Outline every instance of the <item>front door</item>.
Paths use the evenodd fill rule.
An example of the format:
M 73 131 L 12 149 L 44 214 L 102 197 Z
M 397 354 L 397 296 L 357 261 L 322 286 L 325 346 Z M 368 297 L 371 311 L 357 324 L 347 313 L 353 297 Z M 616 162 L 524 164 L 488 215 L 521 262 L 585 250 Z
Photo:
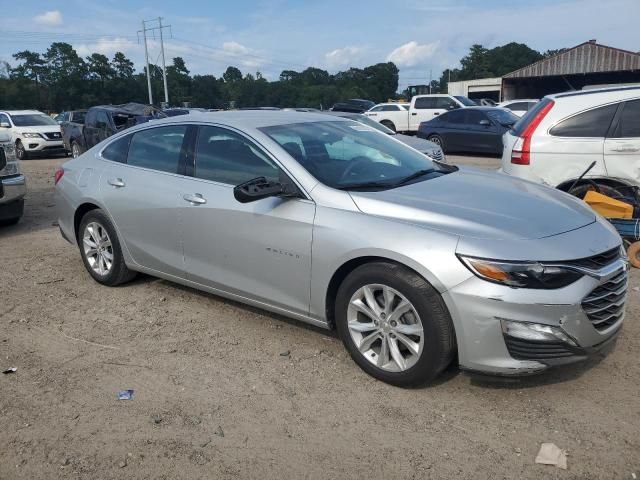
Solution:
M 183 259 L 177 210 L 182 201 L 181 193 L 183 177 L 179 173 L 184 161 L 184 146 L 187 128 L 184 124 L 145 129 L 125 136 L 108 145 L 102 153 L 103 157 L 113 162 L 102 174 L 100 181 L 102 197 L 126 247 L 137 264 L 153 270 L 180 277 L 184 276 Z
M 609 137 L 605 139 L 604 146 L 604 157 L 607 171 L 610 176 L 623 178 L 633 180 L 640 184 L 640 99 L 626 102 L 623 106 L 616 125 Z
M 308 313 L 309 306 L 312 232 L 316 204 L 306 199 L 272 197 L 244 204 L 234 199 L 233 186 L 257 177 L 264 177 L 277 182 L 282 174 L 271 157 L 245 137 L 234 131 L 214 126 L 201 126 L 197 137 L 193 177 L 185 180 L 184 189 L 181 193 L 180 222 L 182 227 L 187 278 L 195 282 L 302 314 Z

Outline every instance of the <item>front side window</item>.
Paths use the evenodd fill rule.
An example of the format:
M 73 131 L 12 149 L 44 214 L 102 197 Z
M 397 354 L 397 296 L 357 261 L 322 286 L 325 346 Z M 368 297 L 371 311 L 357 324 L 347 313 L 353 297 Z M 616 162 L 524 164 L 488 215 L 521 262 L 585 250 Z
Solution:
M 132 135 L 127 135 L 114 141 L 107 146 L 102 152 L 102 157 L 109 160 L 121 163 L 127 163 L 127 157 L 130 143 Z
M 96 127 L 101 128 L 106 128 L 109 124 L 109 118 L 105 111 L 99 111 L 96 118 Z
M 615 136 L 617 138 L 640 138 L 640 100 L 633 100 L 625 103 L 622 113 L 620 117 L 619 124 Z
M 552 136 L 567 137 L 599 138 L 605 137 L 618 107 L 618 104 L 611 104 L 583 112 L 568 118 L 562 121 L 552 128 L 549 132 Z
M 447 110 L 455 108 L 458 106 L 454 101 L 447 97 L 437 97 L 436 100 L 436 106 L 435 108 L 441 109 L 445 109 Z
M 212 126 L 202 126 L 199 130 L 196 146 L 194 177 L 232 185 L 237 185 L 258 177 L 264 177 L 271 181 L 279 181 L 279 169 L 275 163 L 254 144 L 241 135 L 229 130 Z M 285 149 L 294 147 L 287 145 Z
M 132 135 L 127 158 L 127 162 L 129 165 L 147 168 L 170 173 L 179 173 L 179 166 L 183 143 L 187 128 L 185 125 L 172 125 L 170 126 L 160 127 L 143 130 L 137 132 Z
M 42 114 L 18 114 L 16 115 L 11 115 L 12 120 L 14 125 L 18 127 L 39 126 L 58 125 L 57 122 L 50 117 L 46 115 Z
M 288 151 L 296 144 L 294 158 L 321 182 L 333 188 L 344 189 L 384 189 L 399 186 L 409 177 L 416 175 L 422 180 L 442 175 L 444 170 L 427 157 L 386 135 L 364 125 L 350 121 L 323 121 L 263 127 L 260 130 Z

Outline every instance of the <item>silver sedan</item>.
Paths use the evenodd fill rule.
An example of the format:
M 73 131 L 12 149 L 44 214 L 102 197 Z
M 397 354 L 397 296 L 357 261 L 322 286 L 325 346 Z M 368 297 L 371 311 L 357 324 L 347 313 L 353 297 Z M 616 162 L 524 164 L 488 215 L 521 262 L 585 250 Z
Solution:
M 329 329 L 336 329 L 353 359 L 370 375 L 395 385 L 411 386 L 433 381 L 455 357 L 463 369 L 498 375 L 530 374 L 583 359 L 611 348 L 623 322 L 627 272 L 620 239 L 614 229 L 579 200 L 556 190 L 502 175 L 438 163 L 397 140 L 354 121 L 312 113 L 273 111 L 196 113 L 148 123 L 115 135 L 65 165 L 55 174 L 60 230 L 65 239 L 78 247 L 87 271 L 96 281 L 109 286 L 122 284 L 142 272 L 243 302 Z

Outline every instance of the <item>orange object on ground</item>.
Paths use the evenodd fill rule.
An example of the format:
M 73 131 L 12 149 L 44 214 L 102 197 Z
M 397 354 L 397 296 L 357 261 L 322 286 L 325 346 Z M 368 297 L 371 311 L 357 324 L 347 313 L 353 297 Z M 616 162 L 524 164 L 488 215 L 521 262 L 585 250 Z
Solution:
M 633 206 L 626 203 L 594 191 L 588 191 L 583 200 L 594 210 L 606 218 L 621 218 L 630 219 L 633 215 Z

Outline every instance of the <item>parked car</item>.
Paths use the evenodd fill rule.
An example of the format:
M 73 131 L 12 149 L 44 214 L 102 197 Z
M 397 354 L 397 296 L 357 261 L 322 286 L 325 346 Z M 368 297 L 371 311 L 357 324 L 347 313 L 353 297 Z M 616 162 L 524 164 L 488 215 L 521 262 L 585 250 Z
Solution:
M 567 190 L 592 162 L 597 162 L 587 175 L 585 181 L 596 181 L 600 184 L 615 188 L 623 189 L 630 185 L 640 185 L 640 87 L 619 87 L 596 90 L 588 90 L 551 95 L 544 98 L 533 108 L 504 136 L 504 150 L 502 158 L 502 171 L 507 174 Z
M 59 124 L 61 124 L 64 122 L 72 122 L 82 124 L 84 123 L 84 120 L 87 110 L 74 110 L 70 111 L 61 112 L 52 118 Z
M 407 113 L 410 107 L 410 103 L 382 103 L 376 105 L 363 114 L 372 118 L 391 130 L 396 131 L 396 126 L 408 125 L 408 115 Z
M 375 103 L 369 100 L 359 99 L 352 99 L 341 102 L 337 102 L 331 109 L 333 111 L 337 111 L 357 113 L 362 113 L 368 110 L 373 107 Z
M 417 150 L 435 160 L 446 163 L 446 157 L 441 147 L 433 142 L 412 136 L 400 134 L 388 128 L 384 125 L 362 114 L 358 114 L 345 112 L 326 112 L 324 113 L 356 121 L 368 126 L 388 135 Z
M 408 111 L 404 112 L 392 111 L 393 112 L 385 111 L 375 112 L 374 119 L 391 129 L 398 132 L 416 132 L 421 122 L 430 120 L 448 111 L 464 107 L 477 105 L 465 96 L 455 96 L 444 94 L 429 94 L 427 95 L 417 95 L 413 96 L 409 105 Z M 367 116 L 371 116 L 368 111 Z
M 0 225 L 17 223 L 23 214 L 24 208 L 24 197 L 26 193 L 26 185 L 25 178 L 20 171 L 19 161 L 15 155 L 15 149 L 11 134 L 8 131 L 0 130 Z
M 454 358 L 467 370 L 506 375 L 532 374 L 610 351 L 623 323 L 627 273 L 618 233 L 583 202 L 563 192 L 499 174 L 439 164 L 388 136 L 352 121 L 320 114 L 282 111 L 237 111 L 174 117 L 131 128 L 118 133 L 76 159 L 67 162 L 56 173 L 56 199 L 62 236 L 78 247 L 86 269 L 97 282 L 110 286 L 121 284 L 143 272 L 327 328 L 336 328 L 350 355 L 368 374 L 395 385 L 412 386 L 433 380 Z M 302 155 L 290 154 L 295 147 Z
M 201 112 L 207 111 L 206 109 L 200 108 L 184 108 L 177 107 L 164 109 L 162 111 L 165 115 L 169 117 L 182 115 L 186 115 L 190 113 Z
M 62 127 L 64 145 L 72 154 L 74 158 L 117 132 L 138 124 L 154 119 L 167 117 L 160 109 L 150 105 L 129 103 L 121 105 L 111 105 L 91 107 L 86 113 L 84 124 L 72 122 L 63 122 Z
M 462 109 L 448 112 L 421 124 L 417 133 L 418 137 L 427 139 L 441 146 L 446 153 L 455 152 L 480 153 L 500 156 L 503 150 L 502 139 L 503 134 L 508 130 L 518 121 L 518 117 L 508 110 L 494 107 L 469 107 Z
M 18 159 L 23 160 L 33 155 L 42 154 L 66 154 L 62 139 L 60 127 L 57 122 L 47 115 L 41 112 L 34 110 L 16 110 L 10 111 L 0 111 L 0 128 L 3 128 L 11 134 L 12 141 L 15 147 L 15 152 Z
M 517 100 L 512 100 L 501 102 L 497 106 L 502 108 L 506 108 L 512 111 L 516 116 L 521 117 L 538 103 L 540 99 L 519 99 Z

